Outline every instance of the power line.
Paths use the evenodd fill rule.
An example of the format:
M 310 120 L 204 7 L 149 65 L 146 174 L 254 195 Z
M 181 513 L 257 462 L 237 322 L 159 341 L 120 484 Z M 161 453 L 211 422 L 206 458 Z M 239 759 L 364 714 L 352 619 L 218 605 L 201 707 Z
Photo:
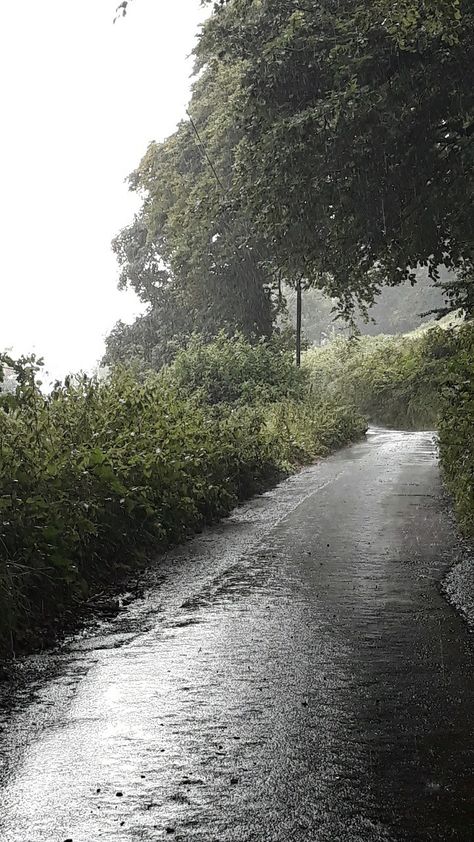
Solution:
M 189 119 L 194 132 L 198 141 L 198 143 L 217 181 L 224 193 L 226 193 L 226 190 L 219 176 L 218 175 L 213 163 L 200 136 L 196 125 L 189 111 L 186 109 L 186 113 Z

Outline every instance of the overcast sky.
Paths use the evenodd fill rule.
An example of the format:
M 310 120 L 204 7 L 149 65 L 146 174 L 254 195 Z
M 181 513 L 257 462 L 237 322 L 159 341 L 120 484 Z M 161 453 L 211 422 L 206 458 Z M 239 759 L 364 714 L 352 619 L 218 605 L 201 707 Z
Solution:
M 136 167 L 149 142 L 167 137 L 184 114 L 188 99 L 192 62 L 189 58 L 203 13 L 198 0 L 134 0 L 126 18 L 112 25 L 117 0 L 12 0 L 2 3 L 0 37 L 1 106 L 0 161 L 2 172 L 0 199 L 2 251 L 1 255 L 0 350 L 12 346 L 17 353 L 41 352 L 52 375 L 61 377 L 68 371 L 91 368 L 104 351 L 104 336 L 119 317 L 130 322 L 141 308 L 134 294 L 116 291 L 118 269 L 109 244 L 113 236 L 132 219 L 137 199 L 128 193 L 123 179 Z

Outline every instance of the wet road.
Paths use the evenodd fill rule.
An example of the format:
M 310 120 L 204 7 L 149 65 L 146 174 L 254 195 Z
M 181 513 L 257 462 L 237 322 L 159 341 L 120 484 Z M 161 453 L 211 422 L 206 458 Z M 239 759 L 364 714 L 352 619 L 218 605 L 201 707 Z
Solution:
M 4 712 L 0 717 L 0 842 L 82 842 L 174 839 L 216 842 L 407 840 L 470 840 L 474 839 L 472 739 L 474 718 L 472 644 L 466 627 L 439 593 L 437 583 L 453 556 L 456 539 L 442 501 L 433 437 L 425 433 L 391 433 L 375 430 L 362 442 L 305 471 L 237 510 L 227 521 L 167 555 L 150 575 L 145 596 L 127 605 L 116 619 L 71 640 L 54 653 L 26 660 L 17 686 L 2 689 Z

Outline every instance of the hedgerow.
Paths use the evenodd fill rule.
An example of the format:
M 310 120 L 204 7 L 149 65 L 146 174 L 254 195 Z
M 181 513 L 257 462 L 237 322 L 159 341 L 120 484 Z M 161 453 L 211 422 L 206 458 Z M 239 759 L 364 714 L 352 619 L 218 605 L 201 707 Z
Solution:
M 310 377 L 312 387 L 316 395 L 329 394 L 339 401 L 343 398 L 351 402 L 374 423 L 405 429 L 431 429 L 436 428 L 440 409 L 441 389 L 444 382 L 446 370 L 445 362 L 457 353 L 457 331 L 433 328 L 423 333 L 403 336 L 358 337 L 353 339 L 339 339 L 322 348 L 312 349 L 305 354 L 304 367 Z
M 204 344 L 198 336 L 193 337 L 187 348 L 179 352 L 171 365 L 162 371 L 163 382 L 172 384 L 183 394 L 194 397 L 207 404 L 239 404 L 244 406 L 273 402 L 288 398 L 300 400 L 306 395 L 308 381 L 307 373 L 295 367 L 292 353 L 285 348 L 280 346 L 277 339 L 251 344 L 241 333 L 229 338 L 221 332 L 212 343 Z
M 439 429 L 440 456 L 446 485 L 452 496 L 461 526 L 468 535 L 474 536 L 474 325 L 459 333 L 456 344 L 457 348 L 456 354 L 447 361 L 445 382 L 441 394 L 441 407 Z
M 362 435 L 366 422 L 352 408 L 325 402 L 318 407 L 304 387 L 304 375 L 290 373 L 286 359 L 281 353 L 237 339 L 227 345 L 220 337 L 215 347 L 201 351 L 196 344 L 177 359 L 175 373 L 151 374 L 140 383 L 128 369 L 116 369 L 105 383 L 83 376 L 56 385 L 49 395 L 43 395 L 37 381 L 38 366 L 33 358 L 9 363 L 16 369 L 18 384 L 15 391 L 0 396 L 0 652 L 32 645 L 55 619 L 77 608 L 105 583 L 117 581 L 157 550 L 168 547 L 229 512 L 236 502 L 268 484 L 277 475 Z

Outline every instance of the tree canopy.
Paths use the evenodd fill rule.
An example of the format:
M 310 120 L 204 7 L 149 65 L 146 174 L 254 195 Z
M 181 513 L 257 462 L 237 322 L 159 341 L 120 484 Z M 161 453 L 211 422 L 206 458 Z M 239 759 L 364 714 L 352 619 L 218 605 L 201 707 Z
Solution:
M 323 274 L 332 276 L 332 289 L 348 306 L 351 295 L 369 300 L 381 279 L 395 284 L 407 278 L 417 264 L 426 265 L 435 278 L 438 265 L 471 269 L 473 257 L 473 226 L 469 198 L 472 186 L 472 136 L 474 129 L 472 82 L 474 19 L 472 5 L 464 0 L 407 0 L 395 4 L 386 0 L 238 0 L 217 4 L 205 27 L 197 51 L 203 65 L 243 65 L 241 118 L 245 132 L 235 153 L 234 197 L 264 238 L 277 265 L 290 277 L 298 273 L 317 282 Z
M 233 155 L 241 136 L 241 129 L 235 117 L 239 109 L 240 85 L 240 65 L 223 65 L 206 68 L 195 83 L 187 121 L 183 121 L 172 136 L 162 143 L 152 143 L 129 181 L 131 189 L 143 196 L 142 208 L 130 226 L 120 232 L 112 244 L 121 268 L 119 286 L 132 286 L 143 301 L 148 302 L 153 315 L 145 322 L 148 326 L 161 318 L 163 343 L 195 331 L 205 336 L 214 337 L 221 329 L 238 330 L 249 336 L 267 336 L 271 335 L 274 313 L 271 292 L 275 280 L 265 267 L 257 236 L 250 236 L 245 220 L 230 207 L 229 198 L 234 161 Z
M 415 280 L 421 266 L 436 280 L 441 264 L 457 272 L 444 288 L 450 308 L 473 309 L 473 227 L 471 210 L 474 118 L 471 76 L 474 47 L 474 12 L 467 0 L 372 0 L 220 0 L 205 23 L 196 48 L 196 78 L 186 120 L 163 142 L 151 144 L 129 183 L 144 199 L 136 219 L 113 242 L 121 268 L 120 286 L 131 285 L 150 309 L 131 329 L 119 324 L 108 346 L 113 354 L 141 346 L 146 358 L 167 360 L 179 337 L 181 344 L 195 331 L 210 339 L 222 329 L 250 336 L 270 336 L 280 304 L 275 293 L 282 281 L 291 286 L 318 287 L 335 300 L 347 316 L 373 303 L 382 286 Z

